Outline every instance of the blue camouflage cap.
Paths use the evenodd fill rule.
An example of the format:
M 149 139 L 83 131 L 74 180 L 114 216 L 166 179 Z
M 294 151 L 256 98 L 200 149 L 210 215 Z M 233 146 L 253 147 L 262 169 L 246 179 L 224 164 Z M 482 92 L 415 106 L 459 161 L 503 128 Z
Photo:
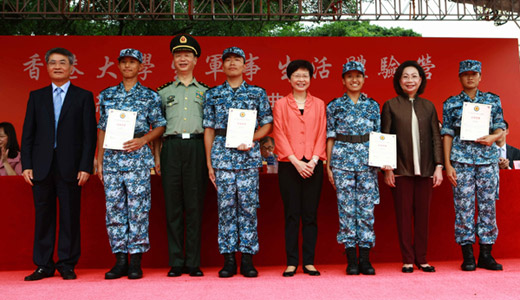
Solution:
M 350 61 L 343 65 L 343 67 L 342 76 L 348 72 L 351 71 L 358 71 L 365 75 L 365 72 L 363 64 L 359 62 L 355 61 Z
M 135 49 L 129 48 L 128 48 L 120 51 L 120 56 L 119 54 L 118 60 L 120 60 L 124 57 L 130 57 L 134 58 L 140 62 L 141 64 L 143 59 L 142 54 L 141 52 Z
M 237 47 L 231 47 L 224 50 L 222 56 L 222 60 L 225 60 L 228 56 L 233 54 L 234 55 L 241 57 L 244 59 L 245 62 L 246 58 L 245 54 L 243 50 Z
M 459 75 L 465 72 L 467 72 L 469 71 L 481 73 L 481 62 L 476 60 L 463 60 L 465 61 L 461 61 L 459 65 Z

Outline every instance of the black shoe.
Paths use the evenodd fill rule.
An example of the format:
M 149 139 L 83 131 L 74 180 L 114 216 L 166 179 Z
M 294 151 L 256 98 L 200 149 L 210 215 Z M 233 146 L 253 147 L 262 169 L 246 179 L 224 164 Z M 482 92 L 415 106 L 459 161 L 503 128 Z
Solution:
M 420 264 L 416 263 L 416 265 L 418 268 L 418 269 L 423 271 L 424 272 L 435 272 L 435 267 L 430 265 L 425 267 L 421 266 Z
M 190 267 L 188 268 L 189 272 L 188 271 L 189 276 L 194 277 L 200 277 L 204 276 L 203 272 L 202 271 L 199 267 Z
M 461 269 L 464 271 L 472 271 L 476 270 L 475 257 L 474 259 L 473 251 L 473 247 L 472 243 L 467 245 L 463 245 L 461 246 L 463 257 L 463 262 L 461 265 Z
M 141 267 L 141 265 L 142 253 L 137 253 L 135 254 L 130 254 L 130 260 L 128 272 L 128 279 L 139 279 L 143 277 L 143 273 Z
M 413 267 L 404 267 L 403 265 L 402 269 L 402 273 L 413 273 L 414 269 Z
M 310 270 L 305 267 L 305 264 L 303 267 L 303 273 L 308 274 L 311 276 L 319 276 L 321 275 L 319 271 L 317 270 Z
M 360 247 L 359 248 L 359 270 L 361 274 L 368 275 L 375 275 L 375 270 L 371 264 L 369 260 L 369 256 L 370 248 Z
M 225 253 L 223 254 L 224 258 L 224 266 L 219 272 L 219 277 L 223 278 L 227 278 L 232 277 L 232 276 L 237 274 L 237 268 L 235 256 L 235 253 Z
M 47 273 L 43 268 L 39 267 L 32 273 L 24 278 L 24 281 L 33 281 L 40 280 L 46 278 L 55 276 L 54 275 L 54 271 Z
M 495 270 L 493 271 L 503 270 L 502 264 L 498 264 L 492 256 L 491 253 L 492 248 L 492 244 L 480 244 L 480 250 L 477 267 L 482 268 L 489 270 Z
M 178 277 L 182 275 L 183 274 L 182 269 L 182 267 L 171 267 L 171 268 L 167 274 L 168 277 Z
M 77 276 L 74 271 L 73 269 L 67 269 L 59 271 L 61 276 L 64 280 L 73 280 L 77 278 Z
M 282 275 L 284 277 L 293 277 L 295 275 L 297 268 L 295 265 L 295 269 L 292 271 L 284 271 Z
M 359 275 L 359 268 L 357 255 L 355 247 L 346 248 L 347 263 L 346 274 L 349 275 Z
M 256 277 L 258 276 L 258 272 L 253 265 L 252 254 L 244 253 L 242 253 L 240 269 L 240 274 L 244 275 L 246 277 Z
M 127 276 L 128 272 L 128 257 L 127 253 L 123 253 L 119 252 L 120 253 L 115 253 L 116 261 L 116 262 L 113 268 L 106 273 L 105 274 L 105 279 L 117 279 L 122 277 L 123 276 Z

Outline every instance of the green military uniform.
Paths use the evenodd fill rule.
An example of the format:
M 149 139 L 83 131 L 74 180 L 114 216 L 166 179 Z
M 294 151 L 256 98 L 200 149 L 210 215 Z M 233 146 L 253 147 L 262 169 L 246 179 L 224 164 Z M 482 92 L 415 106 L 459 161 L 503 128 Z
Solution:
M 183 273 L 187 273 L 191 276 L 204 276 L 200 268 L 201 226 L 204 196 L 207 188 L 208 171 L 206 161 L 203 135 L 204 131 L 202 126 L 203 116 L 203 104 L 204 94 L 208 87 L 204 84 L 197 82 L 194 77 L 187 86 L 179 80 L 165 84 L 157 90 L 162 100 L 162 107 L 167 123 L 161 153 L 161 169 L 166 211 L 169 258 L 169 264 L 172 268 L 167 275 L 172 277 L 179 276 Z M 175 62 L 176 52 L 181 52 L 177 58 L 180 65 L 180 72 L 192 63 L 192 68 L 188 70 L 191 76 L 197 59 L 201 53 L 200 45 L 192 36 L 181 34 L 176 36 L 171 40 L 170 47 Z M 194 56 L 194 61 L 184 55 L 185 52 L 192 52 Z
M 170 82 L 159 88 L 158 92 L 161 97 L 163 110 L 167 123 L 161 154 L 161 169 L 167 219 L 167 229 L 169 252 L 169 265 L 173 267 L 198 267 L 200 263 L 200 243 L 203 202 L 206 190 L 208 176 L 204 149 L 202 121 L 203 117 L 203 96 L 208 87 L 194 79 L 187 87 L 178 80 L 174 82 Z M 184 252 L 184 223 L 186 228 L 185 256 Z M 186 223 L 182 216 L 185 212 Z

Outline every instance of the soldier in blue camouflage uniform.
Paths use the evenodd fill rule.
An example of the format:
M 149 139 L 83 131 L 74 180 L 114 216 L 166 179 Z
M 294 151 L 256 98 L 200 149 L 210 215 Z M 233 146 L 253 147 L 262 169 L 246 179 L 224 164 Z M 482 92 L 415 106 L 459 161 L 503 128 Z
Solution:
M 369 261 L 369 250 L 375 245 L 374 220 L 374 205 L 379 203 L 379 196 L 377 172 L 375 168 L 368 166 L 369 135 L 371 131 L 380 132 L 380 110 L 377 102 L 361 93 L 365 71 L 363 66 L 360 62 L 351 61 L 343 66 L 343 83 L 347 89 L 346 93 L 341 97 L 330 102 L 327 107 L 327 153 L 328 159 L 327 170 L 329 181 L 336 187 L 340 225 L 340 229 L 337 236 L 338 243 L 344 244 L 346 249 L 348 265 L 346 271 L 348 275 L 356 275 L 361 273 L 374 276 L 375 272 Z M 359 245 L 359 263 L 357 258 L 356 245 Z
M 110 271 L 105 274 L 105 279 L 114 279 L 127 275 L 131 279 L 142 278 L 141 261 L 142 253 L 149 251 L 148 224 L 148 218 L 151 205 L 150 170 L 154 165 L 154 158 L 147 143 L 157 138 L 163 133 L 166 122 L 161 113 L 161 100 L 158 94 L 152 90 L 141 85 L 138 81 L 138 73 L 142 68 L 142 55 L 137 49 L 123 49 L 120 53 L 118 66 L 124 79 L 119 85 L 107 88 L 100 93 L 100 115 L 98 139 L 98 175 L 104 183 L 106 199 L 106 225 L 112 251 L 116 257 L 116 264 Z M 134 139 L 124 143 L 123 150 L 103 149 L 109 109 L 137 112 Z M 130 254 L 130 265 L 128 261 L 128 254 Z
M 443 126 L 441 133 L 444 137 L 444 151 L 447 176 L 453 186 L 454 200 L 456 216 L 455 225 L 455 238 L 457 243 L 461 245 L 463 256 L 462 271 L 472 271 L 479 267 L 491 270 L 502 270 L 502 265 L 498 264 L 491 255 L 492 246 L 495 242 L 498 234 L 495 211 L 495 202 L 498 185 L 498 161 L 499 155 L 494 143 L 502 135 L 505 126 L 500 98 L 495 94 L 480 91 L 478 87 L 481 77 L 481 62 L 473 60 L 460 61 L 459 77 L 464 90 L 458 95 L 450 97 L 444 102 L 443 111 Z M 473 141 L 461 141 L 460 136 L 463 102 L 486 104 L 491 105 L 490 134 Z M 473 245 L 476 233 L 479 237 L 480 251 L 477 266 L 473 254 Z M 474 221 L 475 207 L 475 193 L 477 197 L 478 211 L 478 218 L 476 226 Z
M 224 255 L 225 260 L 224 267 L 219 272 L 219 277 L 230 277 L 236 274 L 237 269 L 235 257 L 235 252 L 240 251 L 242 255 L 240 273 L 247 277 L 256 277 L 258 273 L 253 265 L 252 255 L 258 253 L 257 217 L 256 210 L 259 206 L 258 191 L 258 169 L 261 165 L 261 156 L 258 142 L 254 142 L 252 149 L 242 143 L 237 149 L 225 147 L 227 121 L 229 108 L 257 110 L 257 127 L 261 126 L 254 134 L 253 140 L 257 141 L 271 132 L 273 119 L 271 109 L 264 89 L 246 83 L 243 79 L 243 73 L 245 69 L 245 55 L 242 49 L 233 47 L 223 50 L 223 70 L 227 78 L 225 83 L 209 90 L 205 93 L 203 126 L 206 130 L 204 136 L 209 177 L 217 189 L 219 214 L 218 241 L 220 253 Z

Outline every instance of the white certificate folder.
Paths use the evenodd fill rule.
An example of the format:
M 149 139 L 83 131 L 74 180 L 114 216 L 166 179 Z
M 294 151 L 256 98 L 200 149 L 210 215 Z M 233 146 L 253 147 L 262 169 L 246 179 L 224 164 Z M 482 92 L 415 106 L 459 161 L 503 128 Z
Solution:
M 252 147 L 253 143 L 253 138 L 256 125 L 257 110 L 247 110 L 243 109 L 229 108 L 228 121 L 226 135 L 226 141 L 225 148 L 237 148 L 239 145 L 244 144 L 248 147 Z
M 491 114 L 491 110 L 492 106 L 487 104 L 464 102 L 461 122 L 460 137 L 461 140 L 470 141 L 474 141 L 489 134 L 489 127 Z
M 375 132 L 371 132 L 369 140 L 369 165 L 376 167 L 391 166 L 394 170 L 396 167 L 397 156 L 396 153 L 396 134 L 387 134 Z
M 134 133 L 137 114 L 136 112 L 111 109 L 109 109 L 108 113 L 108 117 L 103 147 L 106 149 L 123 150 L 123 144 L 128 141 L 134 139 Z

